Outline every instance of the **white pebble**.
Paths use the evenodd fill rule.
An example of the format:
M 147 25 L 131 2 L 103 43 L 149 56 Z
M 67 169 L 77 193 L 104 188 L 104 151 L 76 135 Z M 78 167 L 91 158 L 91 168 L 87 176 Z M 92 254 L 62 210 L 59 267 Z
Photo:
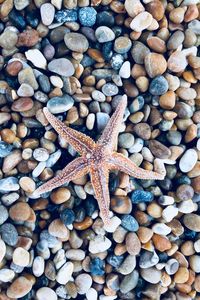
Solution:
M 188 149 L 183 155 L 180 160 L 179 165 L 181 171 L 185 173 L 186 173 L 192 170 L 196 163 L 198 159 L 198 157 L 197 152 L 193 149 Z
M 36 293 L 37 300 L 57 300 L 58 298 L 56 294 L 51 288 L 47 287 L 43 287 L 39 289 L 38 289 Z
M 119 71 L 119 74 L 121 78 L 125 78 L 126 79 L 130 77 L 131 71 L 131 66 L 129 61 L 125 61 L 122 65 Z
M 81 295 L 86 294 L 91 287 L 92 285 L 92 278 L 89 274 L 83 273 L 79 275 L 78 275 L 75 280 L 75 285 L 76 283 L 78 293 Z
M 51 77 L 50 75 L 50 81 L 54 86 L 62 89 L 63 85 L 63 83 L 62 79 L 58 76 L 56 76 L 52 75 Z
M 186 214 L 191 213 L 194 211 L 195 211 L 195 206 L 192 200 L 190 198 L 189 200 L 183 201 L 178 205 L 178 208 L 179 212 Z
M 60 284 L 61 284 L 65 285 L 71 278 L 72 274 L 74 270 L 74 266 L 72 262 L 68 262 L 64 264 L 58 272 L 56 277 L 56 281 Z
M 28 60 L 32 62 L 34 66 L 42 69 L 46 69 L 47 62 L 45 57 L 44 56 L 40 51 L 41 50 L 35 49 L 31 49 L 27 51 L 26 50 L 25 55 L 27 59 Z
M 5 269 L 1 269 L 0 272 L 0 281 L 5 282 L 11 282 L 13 279 L 15 275 L 15 272 L 13 270 L 4 268 Z
M 117 227 L 121 224 L 121 221 L 119 217 L 115 216 L 114 217 L 110 219 L 110 221 L 109 226 L 104 225 L 105 232 L 106 231 L 112 233 L 116 231 Z
M 153 225 L 152 228 L 152 229 L 154 233 L 166 236 L 167 235 L 171 232 L 171 228 L 165 224 L 163 223 L 157 223 Z
M 0 264 L 3 259 L 6 253 L 6 246 L 3 240 L 0 239 Z
M 110 248 L 112 243 L 111 242 L 107 237 L 100 235 L 96 235 L 94 239 L 89 242 L 89 253 L 90 251 L 93 255 L 94 254 L 106 251 L 107 250 Z
M 36 256 L 34 259 L 32 268 L 33 272 L 33 273 L 36 277 L 40 277 L 44 272 L 45 265 L 44 258 L 40 256 Z
M 45 3 L 41 5 L 40 9 L 41 19 L 43 24 L 47 26 L 49 26 L 53 21 L 55 13 L 55 9 L 53 5 L 50 3 Z
M 198 240 L 194 242 L 194 248 L 197 253 L 199 253 L 200 251 L 200 239 L 198 239 Z
M 87 300 L 97 300 L 98 295 L 97 291 L 93 288 L 91 288 L 86 292 L 86 296 Z
M 177 217 L 178 212 L 178 208 L 172 205 L 170 205 L 164 209 L 162 213 L 162 217 L 164 218 L 166 222 L 168 222 L 172 221 L 172 220 L 176 215 Z

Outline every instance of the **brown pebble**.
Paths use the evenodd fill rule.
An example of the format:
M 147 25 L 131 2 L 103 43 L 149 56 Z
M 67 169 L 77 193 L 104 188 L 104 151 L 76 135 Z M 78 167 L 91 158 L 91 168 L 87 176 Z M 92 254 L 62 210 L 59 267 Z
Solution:
M 192 4 L 188 6 L 187 9 L 187 10 L 184 16 L 184 20 L 185 22 L 189 22 L 195 19 L 199 16 L 199 13 L 197 5 L 193 4 Z
M 171 247 L 171 243 L 166 237 L 156 234 L 154 234 L 152 238 L 152 240 L 155 246 L 155 248 L 161 252 L 163 252 L 170 249 Z
M 153 37 L 149 37 L 147 40 L 147 43 L 150 48 L 154 51 L 159 53 L 163 53 L 166 52 L 166 46 L 164 41 L 160 38 L 156 36 L 151 36 Z
M 35 191 L 36 185 L 32 178 L 25 176 L 23 177 L 21 177 L 19 181 L 19 184 L 22 189 L 26 192 L 29 193 L 33 193 Z
M 2 130 L 1 130 L 0 134 L 3 141 L 9 144 L 12 144 L 15 140 L 16 136 L 15 133 L 10 129 L 6 128 Z
M 167 91 L 166 93 L 161 96 L 160 95 L 159 102 L 160 106 L 165 109 L 173 109 L 175 105 L 176 101 L 176 93 L 175 95 L 174 91 Z
M 90 57 L 96 61 L 100 63 L 103 63 L 104 62 L 104 58 L 101 52 L 102 51 L 100 51 L 97 49 L 89 48 L 87 52 Z
M 187 281 L 189 278 L 189 270 L 185 267 L 180 267 L 174 276 L 174 279 L 175 283 L 183 283 L 187 282 Z
M 200 292 L 200 275 L 197 275 L 195 279 L 194 286 L 195 290 L 198 292 Z
M 111 198 L 111 209 L 115 212 L 121 214 L 130 214 L 130 213 L 132 210 L 132 203 L 129 197 L 123 196 L 115 196 Z
M 32 285 L 31 281 L 27 280 L 24 276 L 20 276 L 12 282 L 10 286 L 8 287 L 7 292 L 7 296 L 11 298 L 19 298 L 23 297 L 27 294 L 28 294 L 31 289 L 32 289 Z
M 146 4 L 146 6 L 145 6 L 147 11 L 152 14 L 153 18 L 157 20 L 158 21 L 159 21 L 163 18 L 165 10 L 163 5 L 161 1 L 157 0 L 155 0 L 151 1 L 152 2 Z
M 194 140 L 197 136 L 197 129 L 198 129 L 196 124 L 191 124 L 187 129 L 185 136 L 185 142 L 188 143 Z
M 171 154 L 171 153 L 170 149 L 163 144 L 158 141 L 154 140 L 150 140 L 149 143 L 149 147 L 151 151 L 153 154 L 154 155 L 158 158 L 164 159 L 165 158 L 169 158 Z
M 62 240 L 63 241 L 68 241 L 69 239 L 70 233 L 68 228 L 64 225 L 60 219 L 57 219 L 53 220 L 50 224 L 48 228 L 49 233 L 54 236 Z
M 93 222 L 92 218 L 88 217 L 87 217 L 81 222 L 77 222 L 73 223 L 74 228 L 78 230 L 84 230 L 92 226 Z
M 7 73 L 11 76 L 17 76 L 20 71 L 22 70 L 23 66 L 21 62 L 19 61 L 14 61 L 10 63 L 9 63 L 6 68 Z
M 151 239 L 153 235 L 153 231 L 150 229 L 146 227 L 141 226 L 141 228 L 140 226 L 137 232 L 137 234 L 141 242 L 141 243 L 145 244 L 146 243 Z
M 131 232 L 126 235 L 126 240 L 125 240 L 127 251 L 130 255 L 138 255 L 140 252 L 141 248 L 141 244 L 139 239 L 136 233 L 132 232 Z
M 56 204 L 60 204 L 65 202 L 69 200 L 71 196 L 71 193 L 69 189 L 65 187 L 62 187 L 58 188 L 59 189 L 53 191 L 50 196 L 52 202 Z
M 141 138 L 144 140 L 149 140 L 151 137 L 151 127 L 146 123 L 141 123 L 143 122 L 136 124 L 134 127 L 134 133 L 135 133 Z
M 21 47 L 22 46 L 28 47 L 29 48 L 34 46 L 38 43 L 39 39 L 39 34 L 37 30 L 33 29 L 28 29 L 22 32 L 18 35 L 18 39 L 17 46 Z
M 163 55 L 162 54 L 154 53 L 148 53 L 150 54 L 146 55 L 144 62 L 145 64 L 145 68 L 148 74 L 151 78 L 153 78 L 159 75 L 161 75 L 166 71 L 167 67 L 167 63 Z
M 10 208 L 9 213 L 10 218 L 14 221 L 25 221 L 29 218 L 31 211 L 30 207 L 27 203 L 23 202 L 20 202 L 15 204 Z
M 12 110 L 18 112 L 25 112 L 31 110 L 33 108 L 33 104 L 34 104 L 32 99 L 27 97 L 23 97 L 25 98 L 19 98 L 19 99 L 14 101 L 11 107 Z

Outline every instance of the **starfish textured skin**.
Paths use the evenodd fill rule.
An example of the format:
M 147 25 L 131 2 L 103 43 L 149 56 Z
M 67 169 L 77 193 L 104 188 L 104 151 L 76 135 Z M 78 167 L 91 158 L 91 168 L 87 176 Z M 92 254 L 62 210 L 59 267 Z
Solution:
M 136 165 L 128 158 L 114 150 L 116 146 L 119 132 L 123 119 L 124 112 L 127 105 L 127 97 L 124 95 L 118 105 L 114 113 L 110 119 L 101 136 L 95 144 L 94 140 L 82 133 L 68 127 L 49 112 L 47 108 L 42 109 L 48 121 L 61 137 L 67 141 L 81 156 L 75 159 L 71 162 L 56 176 L 39 187 L 35 192 L 35 194 L 39 195 L 43 193 L 48 192 L 70 181 L 81 177 L 89 173 L 97 202 L 99 206 L 101 217 L 105 225 L 108 225 L 110 221 L 109 213 L 110 199 L 108 184 L 109 172 L 111 170 L 116 170 L 124 172 L 131 176 L 141 179 L 148 179 L 163 180 L 165 176 L 165 172 L 164 168 L 159 172 L 148 171 L 141 168 Z

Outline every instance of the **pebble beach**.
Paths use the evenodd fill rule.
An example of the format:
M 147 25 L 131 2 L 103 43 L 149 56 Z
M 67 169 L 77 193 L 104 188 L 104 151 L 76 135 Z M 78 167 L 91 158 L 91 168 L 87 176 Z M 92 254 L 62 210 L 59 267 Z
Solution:
M 68 299 L 93 300 L 200 300 L 200 48 L 200 0 L 4 0 L 0 0 L 0 300 L 63 300 Z M 49 123 L 43 111 L 45 107 L 57 118 L 68 126 L 97 141 L 124 94 L 128 101 L 118 139 L 117 151 L 128 157 L 138 166 L 149 171 L 154 171 L 154 161 L 159 158 L 165 166 L 167 176 L 162 180 L 139 180 L 122 172 L 112 171 L 109 178 L 111 225 L 106 227 L 101 218 L 90 177 L 87 175 L 37 197 L 34 192 L 39 186 L 55 176 L 69 163 L 78 156 L 76 150 L 58 134 Z

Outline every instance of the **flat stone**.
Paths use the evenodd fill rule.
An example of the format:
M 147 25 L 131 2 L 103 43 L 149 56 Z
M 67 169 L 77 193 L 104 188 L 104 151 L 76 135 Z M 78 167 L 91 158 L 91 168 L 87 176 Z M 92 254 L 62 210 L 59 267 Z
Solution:
M 5 268 L 4 268 L 0 270 L 0 281 L 4 282 L 7 283 L 5 282 L 10 282 L 14 279 L 15 275 L 15 272 L 13 270 Z
M 132 232 L 130 233 L 128 233 L 126 237 L 125 244 L 126 244 L 127 252 L 131 255 L 138 255 L 140 252 L 141 248 L 141 244 L 136 234 L 137 233 Z
M 8 288 L 7 291 L 7 296 L 11 298 L 19 298 L 23 297 L 27 294 L 29 293 L 29 292 L 32 288 L 32 282 L 24 277 L 25 276 L 21 276 L 16 279 L 11 284 Z M 44 300 L 44 298 L 42 299 Z M 50 299 L 49 297 L 48 299 Z
M 181 158 L 179 162 L 179 167 L 182 172 L 186 173 L 192 170 L 196 163 L 198 159 L 197 152 L 193 149 L 190 149 L 186 150 L 186 151 Z
M 110 240 L 106 237 L 100 235 L 96 235 L 94 239 L 89 242 L 89 251 L 93 254 L 94 254 L 98 253 L 103 252 L 110 248 L 111 244 L 112 244 Z
M 75 71 L 73 64 L 68 59 L 64 58 L 59 58 L 51 61 L 48 65 L 48 70 L 59 75 L 68 77 L 73 75 Z
M 136 256 L 134 255 L 128 255 L 124 260 L 121 265 L 117 269 L 118 272 L 123 275 L 127 275 L 131 273 L 135 269 L 136 265 Z
M 190 214 L 188 214 L 184 216 L 183 221 L 184 224 L 187 228 L 196 232 L 200 232 L 200 216 L 196 214 L 192 213 Z
M 138 283 L 139 277 L 139 273 L 135 270 L 129 274 L 125 276 L 124 277 L 121 282 L 120 285 L 120 291 L 124 294 L 128 293 L 136 287 Z
M 28 251 L 21 247 L 18 247 L 14 250 L 13 255 L 13 262 L 17 265 L 23 267 L 24 267 L 28 266 L 30 259 L 30 255 Z
M 24 98 L 20 98 L 14 101 L 11 108 L 12 108 L 13 111 L 22 112 L 24 112 L 32 109 L 34 104 L 33 100 L 31 98 L 27 97 L 22 97 Z
M 72 262 L 66 262 L 59 270 L 56 277 L 56 281 L 60 284 L 66 284 L 71 278 L 72 274 L 74 270 L 74 266 Z
M 53 300 L 57 300 L 58 298 L 56 294 L 53 289 L 52 289 L 48 287 L 41 287 L 43 288 L 39 288 L 36 293 L 37 300 L 46 300 L 44 299 Z
M 22 83 L 17 91 L 18 96 L 21 97 L 30 97 L 34 95 L 34 90 L 29 84 L 23 83 Z
M 53 21 L 55 13 L 55 7 L 50 3 L 45 3 L 41 5 L 40 9 L 41 19 L 43 24 L 47 26 L 49 26 Z
M 161 271 L 156 269 L 155 267 L 150 267 L 152 268 L 145 269 L 141 269 L 141 272 L 140 273 L 143 279 L 148 282 L 154 284 L 156 284 L 160 282 L 161 278 Z
M 115 36 L 114 32 L 108 27 L 106 26 L 101 26 L 97 28 L 95 32 L 95 35 L 99 43 L 103 43 L 108 42 L 114 40 Z
M 67 111 L 71 108 L 73 107 L 74 103 L 74 99 L 70 96 L 66 94 L 64 96 L 58 97 L 54 97 L 50 99 L 47 103 L 47 107 L 51 113 L 56 114 L 62 113 Z
M 133 18 L 137 16 L 139 14 L 145 10 L 144 7 L 140 1 L 141 0 L 126 0 L 124 4 L 126 10 L 129 16 Z
M 89 274 L 83 273 L 79 275 L 78 275 L 75 280 L 75 285 L 76 283 L 78 293 L 81 295 L 82 295 L 88 292 L 88 291 L 92 285 L 92 278 Z
M 19 188 L 18 179 L 14 177 L 6 177 L 8 178 L 0 179 L 0 192 L 2 193 L 6 193 L 11 191 L 15 191 L 19 190 Z
M 135 31 L 137 32 L 141 32 L 146 29 L 151 25 L 153 18 L 151 14 L 146 11 L 140 13 L 136 16 L 135 17 L 130 24 L 130 28 Z
M 40 50 L 36 49 L 31 49 L 25 52 L 25 57 L 26 55 L 27 60 L 31 61 L 34 66 L 38 68 L 45 69 L 46 69 L 47 62 L 45 57 L 44 56 L 41 52 Z
M 64 37 L 64 40 L 67 47 L 68 48 L 72 51 L 82 53 L 86 52 L 89 46 L 88 40 L 87 39 L 84 35 L 79 33 L 69 32 L 70 33 L 66 33 Z

